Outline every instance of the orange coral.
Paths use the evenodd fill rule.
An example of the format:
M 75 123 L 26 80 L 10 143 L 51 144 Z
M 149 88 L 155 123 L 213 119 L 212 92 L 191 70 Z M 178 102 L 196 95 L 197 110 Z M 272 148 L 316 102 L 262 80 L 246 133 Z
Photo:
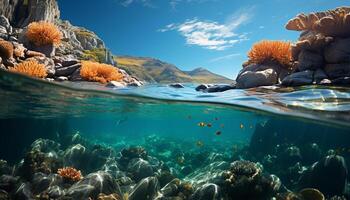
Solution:
M 34 77 L 41 78 L 45 78 L 47 75 L 46 69 L 44 64 L 40 64 L 36 61 L 26 61 L 19 64 L 12 68 L 9 68 L 9 71 L 28 75 Z
M 266 62 L 273 61 L 277 62 L 285 66 L 289 66 L 291 59 L 291 44 L 290 42 L 278 41 L 274 41 L 264 40 L 254 44 L 250 51 L 248 53 L 249 61 L 247 62 L 252 63 L 261 64 Z
M 80 70 L 80 74 L 82 78 L 88 81 L 94 81 L 104 83 L 106 83 L 110 81 L 118 81 L 122 80 L 123 76 L 118 70 L 117 68 L 111 65 L 99 63 L 91 61 L 82 61 L 82 66 Z
M 81 171 L 76 169 L 72 167 L 63 167 L 65 168 L 60 168 L 57 173 L 62 177 L 66 179 L 74 181 L 78 181 L 82 179 L 82 176 Z
M 59 45 L 61 41 L 62 35 L 62 34 L 58 28 L 58 27 L 51 23 L 43 21 L 39 21 L 41 22 L 33 22 L 29 24 L 26 34 L 26 36 L 30 42 L 31 42 L 38 46 L 49 45 L 53 44 L 54 45 Z
M 4 58 L 5 59 L 12 58 L 13 56 L 14 51 L 14 47 L 13 47 L 12 43 L 4 40 L 0 40 L 0 57 Z

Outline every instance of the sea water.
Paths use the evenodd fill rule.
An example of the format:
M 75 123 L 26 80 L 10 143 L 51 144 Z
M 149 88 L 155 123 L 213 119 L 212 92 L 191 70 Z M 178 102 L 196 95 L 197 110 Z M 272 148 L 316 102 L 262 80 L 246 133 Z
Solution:
M 48 139 L 60 144 L 60 151 L 64 151 L 79 143 L 87 145 L 97 145 L 113 149 L 116 153 L 115 158 L 124 149 L 135 147 L 143 148 L 148 155 L 172 169 L 173 175 L 183 180 L 190 180 L 199 171 L 218 161 L 232 162 L 236 160 L 249 160 L 262 166 L 265 173 L 275 174 L 280 178 L 283 185 L 289 189 L 299 188 L 297 179 L 284 171 L 298 164 L 306 168 L 330 154 L 342 156 L 347 164 L 350 160 L 350 90 L 346 88 L 328 87 L 275 88 L 270 87 L 246 90 L 232 90 L 221 93 L 204 93 L 195 91 L 193 84 L 185 84 L 185 88 L 172 88 L 166 85 L 148 85 L 138 88 L 115 89 L 95 84 L 81 83 L 50 83 L 0 71 L 0 159 L 6 160 L 9 166 L 18 166 L 32 147 L 32 143 L 39 139 Z M 93 169 L 82 165 L 71 163 L 72 167 L 81 168 L 84 175 L 102 169 L 103 163 Z M 113 155 L 104 155 L 109 158 Z

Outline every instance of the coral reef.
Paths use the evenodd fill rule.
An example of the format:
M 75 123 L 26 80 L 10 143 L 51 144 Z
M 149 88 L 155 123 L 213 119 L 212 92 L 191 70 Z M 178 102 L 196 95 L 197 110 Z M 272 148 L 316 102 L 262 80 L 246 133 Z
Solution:
M 41 78 L 45 78 L 47 75 L 47 71 L 44 64 L 39 64 L 38 62 L 34 61 L 26 61 L 19 64 L 14 67 L 9 69 L 9 71 L 23 74 L 28 75 L 34 77 Z
M 30 42 L 34 43 L 37 46 L 54 45 L 58 46 L 61 42 L 62 35 L 60 31 L 57 26 L 56 26 L 52 23 L 47 22 L 43 21 L 38 21 L 40 22 L 33 22 L 29 24 L 27 29 L 26 36 Z
M 82 61 L 82 66 L 80 70 L 80 74 L 83 79 L 89 81 L 98 81 L 96 82 L 106 83 L 110 81 L 118 81 L 122 80 L 123 76 L 118 70 L 116 67 L 109 65 L 95 62 L 91 61 Z
M 81 170 L 78 170 L 72 167 L 66 167 L 58 169 L 57 174 L 58 174 L 65 179 L 70 181 L 74 181 L 74 182 L 78 181 L 82 179 L 82 175 L 80 171 Z

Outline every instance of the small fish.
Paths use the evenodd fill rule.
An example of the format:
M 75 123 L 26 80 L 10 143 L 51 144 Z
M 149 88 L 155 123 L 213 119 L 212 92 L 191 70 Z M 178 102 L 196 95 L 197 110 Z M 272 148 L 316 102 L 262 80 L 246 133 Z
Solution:
M 197 141 L 196 144 L 196 146 L 201 147 L 204 145 L 202 141 Z
M 242 130 L 244 127 L 244 126 L 241 122 L 240 127 Z
M 209 123 L 208 122 L 207 127 L 212 127 L 212 125 L 213 124 Z
M 127 121 L 127 117 L 117 120 L 116 125 L 117 126 L 118 126 L 126 121 Z
M 224 128 L 224 124 L 220 124 L 220 127 L 223 128 Z
M 198 125 L 198 126 L 203 127 L 207 125 L 203 122 L 199 122 Z
M 179 156 L 178 158 L 177 156 L 177 160 L 178 164 L 184 164 L 185 160 L 186 159 L 182 156 Z
M 188 119 L 192 119 L 192 116 L 190 115 L 187 116 Z
M 214 118 L 215 122 L 216 121 L 220 119 L 217 117 Z
M 250 125 L 250 129 L 253 129 L 253 125 Z
M 221 136 L 221 131 L 217 131 L 215 134 L 219 136 L 220 134 Z

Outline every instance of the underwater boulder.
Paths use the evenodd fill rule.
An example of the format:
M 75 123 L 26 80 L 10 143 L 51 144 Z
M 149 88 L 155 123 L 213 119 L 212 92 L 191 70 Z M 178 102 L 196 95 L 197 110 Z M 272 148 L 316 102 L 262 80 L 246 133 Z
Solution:
M 121 192 L 119 186 L 115 181 L 111 175 L 106 172 L 102 171 L 97 171 L 99 172 L 92 173 L 88 175 L 68 189 L 68 190 L 65 196 L 68 197 L 75 199 L 82 199 L 90 197 L 94 198 L 98 198 L 97 197 L 99 193 L 109 194 L 116 193 L 121 194 Z
M 66 149 L 63 155 L 64 161 L 65 166 L 70 166 L 81 169 L 82 167 L 86 165 L 87 164 L 83 161 L 86 161 L 86 148 L 80 144 L 77 144 L 73 146 Z
M 154 172 L 152 167 L 149 162 L 140 158 L 135 158 L 130 161 L 127 168 L 127 171 L 132 174 L 132 178 L 137 182 L 144 178 L 148 177 L 153 175 Z
M 31 185 L 28 183 L 22 183 L 16 190 L 16 192 L 14 194 L 14 200 L 33 200 L 34 198 L 34 197 L 31 191 Z
M 128 163 L 133 159 L 136 158 L 142 158 L 143 160 L 147 160 L 148 156 L 148 154 L 146 150 L 142 147 L 138 146 L 137 147 L 133 147 L 127 148 L 122 149 L 120 153 L 121 155 L 121 156 L 118 160 L 118 162 L 122 167 L 127 168 Z
M 312 167 L 301 177 L 300 184 L 301 186 L 306 187 L 316 188 L 326 195 L 331 195 L 329 196 L 338 195 L 342 195 L 345 189 L 347 182 L 347 175 L 348 173 L 346 164 L 344 159 L 342 156 L 334 155 L 329 155 L 312 165 Z
M 173 196 L 177 194 L 179 189 L 180 183 L 181 181 L 178 179 L 176 178 L 166 184 L 161 190 L 162 195 L 166 197 L 169 196 Z
M 190 199 L 193 200 L 209 200 L 207 199 L 214 200 L 221 200 L 222 198 L 220 187 L 218 185 L 210 183 L 206 184 L 202 185 L 204 186 L 199 187 L 191 197 Z
M 52 140 L 46 139 L 40 139 L 42 138 L 35 140 L 31 145 L 32 152 L 33 151 L 39 151 L 45 153 L 53 153 L 57 154 L 57 153 L 60 149 L 60 144 Z
M 145 200 L 149 200 L 153 199 L 157 196 L 159 189 L 159 185 L 158 181 L 156 177 L 148 177 L 146 178 L 141 180 L 134 188 L 130 193 L 129 198 L 128 200 L 141 200 L 139 199 Z
M 331 64 L 326 64 L 324 68 L 325 73 L 332 79 L 334 79 L 346 77 L 350 77 L 350 61 L 349 63 L 345 63 Z M 334 80 L 331 81 L 334 82 Z
M 257 164 L 253 162 L 241 160 L 233 162 L 229 170 L 223 173 L 223 177 L 225 181 L 221 186 L 223 193 L 228 199 L 232 200 L 237 199 L 254 200 L 258 200 L 269 199 L 280 189 L 281 183 L 278 177 L 271 175 L 263 174 L 261 167 Z
M 211 84 L 202 84 L 198 85 L 195 89 L 197 91 L 202 91 L 207 89 L 208 88 L 214 86 Z
M 57 199 L 60 197 L 65 195 L 65 190 L 61 188 L 61 187 L 57 185 L 52 185 L 54 186 L 50 186 L 47 190 L 47 194 L 50 198 Z
M 203 91 L 203 92 L 212 93 L 219 92 L 223 92 L 228 90 L 235 89 L 236 87 L 236 85 L 234 84 L 225 84 L 221 85 L 214 85 L 209 87 L 204 90 Z
M 50 190 L 48 189 L 52 186 L 58 185 L 62 185 L 64 182 L 63 178 L 57 174 L 53 174 L 47 175 L 43 173 L 39 172 L 33 175 L 33 179 L 31 183 L 31 187 L 33 194 L 38 194 L 46 190 Z
M 300 149 L 296 146 L 288 146 L 278 155 L 277 159 L 280 165 L 288 167 L 295 165 L 296 163 L 301 161 L 302 157 L 300 151 Z
M 10 175 L 2 175 L 0 178 L 0 189 L 10 193 L 12 191 L 15 189 L 18 182 L 18 178 L 14 177 Z

